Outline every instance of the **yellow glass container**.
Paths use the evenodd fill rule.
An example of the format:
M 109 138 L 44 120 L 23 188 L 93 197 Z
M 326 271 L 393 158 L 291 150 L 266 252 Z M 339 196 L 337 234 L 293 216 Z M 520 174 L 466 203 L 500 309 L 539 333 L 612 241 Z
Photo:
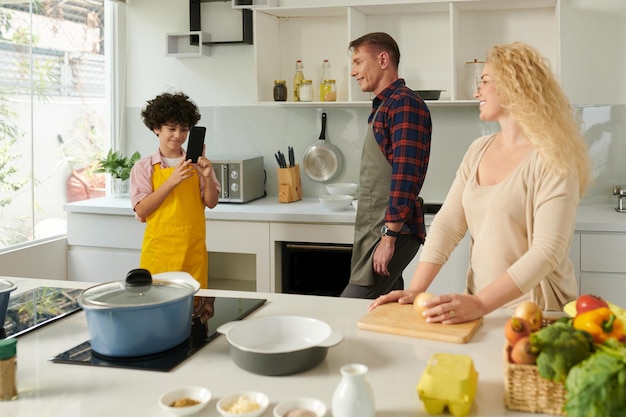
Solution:
M 417 385 L 417 393 L 427 412 L 432 415 L 442 414 L 446 406 L 451 414 L 456 417 L 462 417 L 468 415 L 474 400 L 478 381 L 478 374 L 475 369 L 471 358 L 465 355 L 440 353 L 432 355 Z

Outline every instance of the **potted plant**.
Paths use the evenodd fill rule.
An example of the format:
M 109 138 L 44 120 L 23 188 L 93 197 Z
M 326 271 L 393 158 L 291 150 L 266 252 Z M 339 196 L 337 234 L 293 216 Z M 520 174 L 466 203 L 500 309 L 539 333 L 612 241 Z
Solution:
M 114 151 L 110 149 L 105 157 L 99 160 L 98 161 L 98 167 L 95 172 L 102 172 L 110 175 L 111 179 L 111 185 L 112 195 L 115 197 L 127 196 L 128 194 L 130 173 L 133 166 L 140 158 L 141 156 L 139 152 L 135 152 L 129 157 L 124 156 L 121 152 Z

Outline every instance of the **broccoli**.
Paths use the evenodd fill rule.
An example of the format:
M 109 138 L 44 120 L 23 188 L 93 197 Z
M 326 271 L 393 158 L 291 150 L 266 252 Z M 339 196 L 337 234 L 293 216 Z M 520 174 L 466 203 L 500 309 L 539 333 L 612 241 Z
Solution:
M 623 416 L 626 408 L 626 347 L 613 339 L 609 339 L 603 345 L 599 345 L 596 352 L 587 359 L 572 368 L 566 380 L 565 385 L 567 392 L 564 410 L 567 416 L 576 417 L 601 416 L 612 417 Z
M 593 341 L 587 333 L 576 329 L 571 324 L 571 320 L 560 320 L 550 325 L 549 325 L 530 335 L 531 349 L 538 354 L 537 359 L 537 365 L 540 376 L 548 380 L 556 382 L 564 382 L 570 369 L 591 355 L 593 351 Z

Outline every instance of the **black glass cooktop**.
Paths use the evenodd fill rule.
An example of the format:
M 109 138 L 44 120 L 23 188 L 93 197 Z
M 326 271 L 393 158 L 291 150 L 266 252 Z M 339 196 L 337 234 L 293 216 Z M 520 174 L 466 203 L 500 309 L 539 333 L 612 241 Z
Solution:
M 82 290 L 80 289 L 73 289 L 53 287 L 39 287 L 17 294 L 11 295 L 4 324 L 2 329 L 0 329 L 0 338 L 7 337 L 7 338 L 16 337 L 36 329 L 80 310 L 77 299 Z
M 100 355 L 93 351 L 88 340 L 79 345 L 50 359 L 52 362 L 59 363 L 110 367 L 125 368 L 166 372 L 172 369 L 195 353 L 218 336 L 217 328 L 223 324 L 228 322 L 242 319 L 260 307 L 265 303 L 266 299 L 254 299 L 219 297 L 215 297 L 214 308 L 214 316 L 204 324 L 195 318 L 193 322 L 190 337 L 180 345 L 167 351 L 147 356 L 127 358 L 113 358 Z

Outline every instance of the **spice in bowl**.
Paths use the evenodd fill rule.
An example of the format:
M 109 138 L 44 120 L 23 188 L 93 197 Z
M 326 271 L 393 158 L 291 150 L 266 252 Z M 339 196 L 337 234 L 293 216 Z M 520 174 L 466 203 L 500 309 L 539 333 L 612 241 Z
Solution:
M 173 401 L 170 405 L 172 407 L 176 407 L 174 408 L 182 407 L 186 407 L 196 405 L 200 403 L 200 401 L 195 400 L 191 398 L 184 398 Z
M 309 410 L 301 408 L 295 408 L 285 413 L 283 417 L 317 417 L 317 414 Z
M 260 404 L 254 401 L 243 395 L 240 395 L 234 403 L 229 406 L 225 407 L 225 411 L 234 414 L 244 414 L 252 412 L 257 410 L 260 408 Z

